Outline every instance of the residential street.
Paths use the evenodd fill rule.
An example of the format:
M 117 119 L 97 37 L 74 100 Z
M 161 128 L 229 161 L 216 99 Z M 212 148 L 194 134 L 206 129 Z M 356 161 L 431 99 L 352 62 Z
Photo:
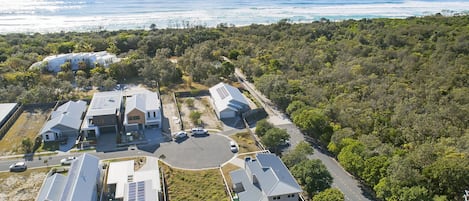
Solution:
M 344 194 L 347 201 L 371 201 L 372 199 L 365 195 L 364 191 L 362 190 L 358 181 L 341 167 L 339 163 L 334 158 L 329 156 L 323 151 L 321 151 L 322 148 L 316 145 L 313 145 L 314 150 L 314 154 L 309 158 L 321 160 L 333 177 L 333 182 L 332 186 L 341 190 Z M 240 69 L 236 68 L 235 73 L 244 87 L 262 104 L 269 116 L 269 121 L 280 128 L 286 129 L 290 135 L 291 148 L 295 147 L 300 141 L 307 141 L 311 142 L 311 140 L 306 140 L 304 135 L 301 132 L 282 112 L 278 111 L 268 99 L 255 89 L 254 85 L 246 80 Z

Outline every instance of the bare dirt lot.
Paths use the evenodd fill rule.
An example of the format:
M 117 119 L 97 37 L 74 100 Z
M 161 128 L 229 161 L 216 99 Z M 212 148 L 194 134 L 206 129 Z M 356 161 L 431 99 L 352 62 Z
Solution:
M 41 108 L 29 109 L 25 109 L 21 115 L 19 116 L 17 120 L 0 141 L 0 156 L 7 155 L 20 154 L 24 152 L 21 148 L 23 138 L 29 138 L 34 144 L 34 141 L 47 119 L 49 113 L 50 113 L 53 108 L 43 107 Z
M 172 96 L 168 94 L 161 95 L 161 96 L 163 108 L 163 130 L 166 132 L 175 132 L 181 129 L 180 126 L 180 121 L 177 112 L 177 107 L 173 100 Z
M 178 103 L 180 106 L 180 110 L 185 129 L 189 129 L 200 125 L 195 125 L 190 119 L 190 115 L 192 111 L 197 111 L 201 113 L 202 127 L 210 129 L 221 129 L 222 127 L 220 122 L 216 116 L 210 103 L 210 96 L 195 96 L 197 97 L 178 98 Z M 193 106 L 187 105 L 187 99 L 193 99 Z
M 17 201 L 30 200 L 35 200 L 36 197 L 46 176 L 46 175 L 50 168 L 41 168 L 37 169 L 30 169 L 24 172 L 19 173 L 15 173 L 5 172 L 0 173 L 0 200 L 13 200 Z

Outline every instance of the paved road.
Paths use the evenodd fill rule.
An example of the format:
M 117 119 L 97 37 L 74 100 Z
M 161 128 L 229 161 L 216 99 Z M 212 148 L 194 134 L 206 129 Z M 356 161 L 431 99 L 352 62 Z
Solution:
M 217 167 L 231 159 L 235 155 L 230 150 L 229 144 L 230 138 L 223 134 L 216 134 L 215 133 L 202 137 L 194 137 L 192 136 L 182 141 L 175 141 L 165 142 L 158 145 L 140 145 L 136 148 L 129 148 L 128 150 L 111 152 L 99 152 L 91 151 L 86 153 L 94 155 L 102 159 L 107 159 L 123 157 L 146 156 L 150 156 L 159 158 L 161 155 L 165 155 L 164 161 L 175 167 L 186 169 L 195 169 L 212 168 Z M 60 164 L 60 160 L 68 156 L 78 156 L 83 153 L 61 153 L 56 155 L 44 156 L 36 156 L 25 159 L 29 168 L 33 168 L 49 166 Z M 8 171 L 10 165 L 15 162 L 25 160 L 24 158 L 12 158 L 0 160 L 0 171 Z
M 354 179 L 354 177 L 347 173 L 334 158 L 326 154 L 321 147 L 313 144 L 314 154 L 309 158 L 321 160 L 333 177 L 333 182 L 332 186 L 341 190 L 344 194 L 346 201 L 371 201 L 372 199 L 361 189 L 358 181 Z M 247 90 L 262 104 L 269 116 L 269 121 L 278 127 L 286 129 L 290 135 L 291 148 L 295 147 L 300 141 L 306 141 L 305 136 L 301 132 L 283 113 L 276 109 L 274 105 L 265 96 L 255 89 L 255 86 L 247 81 L 242 73 L 239 69 L 235 69 L 235 73 L 245 88 Z

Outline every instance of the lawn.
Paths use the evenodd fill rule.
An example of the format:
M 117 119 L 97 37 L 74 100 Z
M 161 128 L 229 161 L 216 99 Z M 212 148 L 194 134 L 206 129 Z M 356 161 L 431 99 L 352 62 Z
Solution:
M 239 153 L 243 153 L 259 151 L 261 150 L 255 145 L 255 141 L 252 138 L 249 132 L 243 132 L 230 136 L 232 138 L 238 143 L 239 147 Z
M 0 141 L 0 155 L 9 155 L 20 154 L 24 153 L 22 149 L 22 140 L 25 138 L 29 138 L 34 144 L 34 141 L 46 121 L 47 116 L 51 112 L 51 108 L 38 108 L 34 109 L 25 109 L 21 115 L 19 116 L 17 120 Z
M 47 172 L 49 172 L 50 168 L 39 168 L 37 169 L 28 169 L 27 171 L 18 173 L 2 172 L 0 174 L 0 183 L 3 185 L 0 185 L 0 200 L 34 200 L 39 192 L 39 191 L 46 176 Z
M 160 166 L 163 170 L 168 190 L 169 200 L 182 201 L 198 201 L 202 200 L 207 201 L 229 201 L 230 199 L 226 192 L 222 177 L 220 173 L 219 169 L 204 170 L 196 171 L 185 170 L 175 169 L 168 166 L 160 162 Z

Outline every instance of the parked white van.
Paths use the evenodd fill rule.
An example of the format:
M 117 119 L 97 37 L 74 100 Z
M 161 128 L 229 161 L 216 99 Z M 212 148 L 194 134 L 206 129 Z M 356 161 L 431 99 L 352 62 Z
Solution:
M 193 128 L 191 129 L 192 135 L 204 135 L 208 134 L 208 131 L 207 130 L 200 127 L 195 127 L 197 128 Z

